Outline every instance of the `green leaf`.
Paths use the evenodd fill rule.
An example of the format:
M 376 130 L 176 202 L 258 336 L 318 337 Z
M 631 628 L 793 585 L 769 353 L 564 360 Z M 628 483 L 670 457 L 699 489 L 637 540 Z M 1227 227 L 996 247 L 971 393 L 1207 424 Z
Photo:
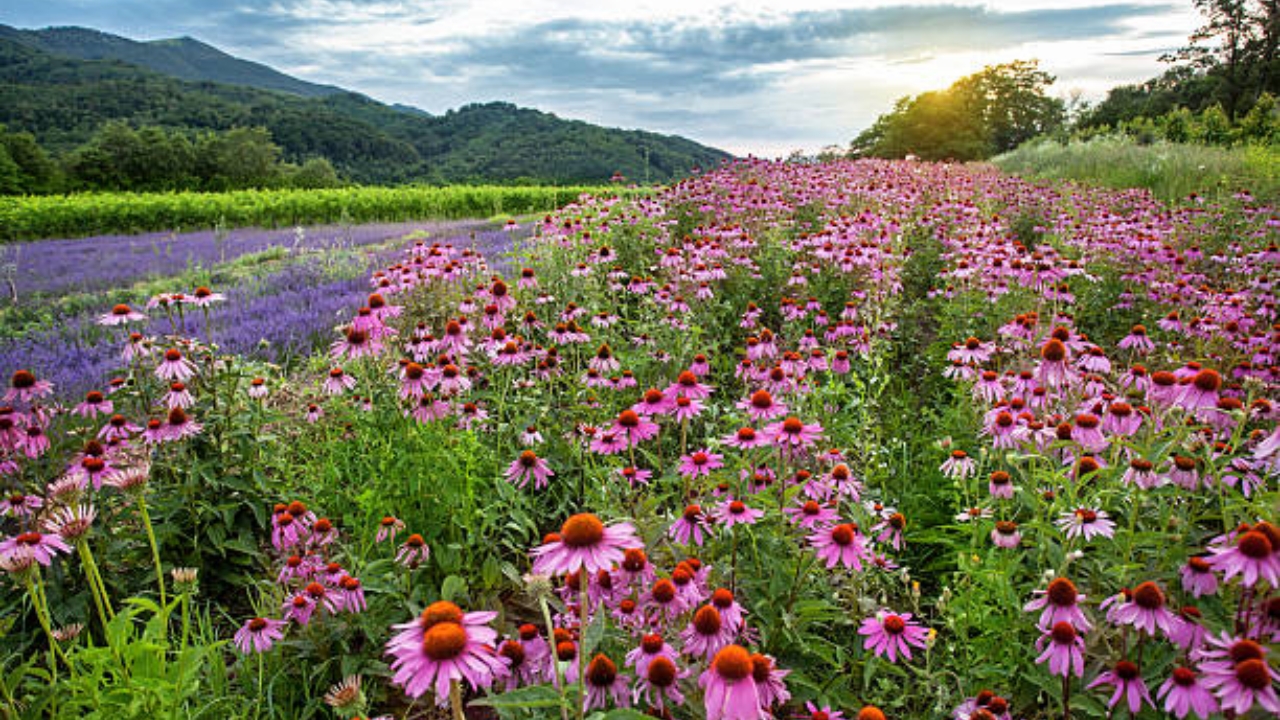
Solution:
M 475 699 L 468 704 L 474 706 L 501 708 L 527 708 L 560 707 L 562 700 L 560 692 L 550 685 L 545 684 L 522 688 L 498 695 Z
M 441 599 L 452 602 L 462 599 L 466 596 L 468 590 L 468 586 L 465 579 L 456 575 L 449 575 L 443 582 L 441 588 Z

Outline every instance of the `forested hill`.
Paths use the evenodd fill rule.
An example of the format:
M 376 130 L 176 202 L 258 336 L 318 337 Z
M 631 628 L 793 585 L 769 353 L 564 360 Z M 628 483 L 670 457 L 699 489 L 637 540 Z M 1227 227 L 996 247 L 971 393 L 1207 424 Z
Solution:
M 0 24 L 0 38 L 12 40 L 46 52 L 82 60 L 119 60 L 183 80 L 216 82 L 281 91 L 308 97 L 317 97 L 347 92 L 336 86 L 315 84 L 298 79 L 261 64 L 237 58 L 209 45 L 189 37 L 142 42 L 83 27 L 58 27 L 27 31 Z
M 436 117 L 420 111 L 386 105 L 362 95 L 342 90 L 315 98 L 247 85 L 184 80 L 117 59 L 86 60 L 42 49 L 28 39 L 14 39 L 12 29 L 0 33 L 0 122 L 11 131 L 30 131 L 41 145 L 55 154 L 67 153 L 90 140 L 98 129 L 111 119 L 194 132 L 259 126 L 267 129 L 287 160 L 297 162 L 316 157 L 327 158 L 345 176 L 358 182 L 381 183 L 411 181 L 448 182 L 528 180 L 559 183 L 604 181 L 620 172 L 629 179 L 663 181 L 685 175 L 696 167 L 712 168 L 729 154 L 680 137 L 602 127 L 504 103 L 473 104 Z

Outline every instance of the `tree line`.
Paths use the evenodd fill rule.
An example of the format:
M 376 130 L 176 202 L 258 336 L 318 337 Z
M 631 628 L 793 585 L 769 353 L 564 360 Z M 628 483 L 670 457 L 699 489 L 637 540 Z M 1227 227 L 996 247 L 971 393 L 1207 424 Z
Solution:
M 88 142 L 54 160 L 37 142 L 30 132 L 10 132 L 0 124 L 0 194 L 20 194 L 104 190 L 144 191 L 223 190 L 278 187 L 313 188 L 341 186 L 342 182 L 332 164 L 326 158 L 314 157 L 298 165 L 281 161 L 281 151 L 265 128 L 234 128 L 223 132 L 207 131 L 192 133 L 152 126 L 135 128 L 119 120 L 104 124 Z
M 1144 142 L 1157 139 L 1218 145 L 1245 143 L 1280 144 L 1280 115 L 1275 97 L 1280 96 L 1280 0 L 1192 0 L 1203 22 L 1190 37 L 1187 46 L 1161 58 L 1172 65 L 1166 72 L 1145 82 L 1114 87 L 1101 102 L 1091 105 L 1075 99 L 1070 103 L 1048 95 L 1055 80 L 1032 60 L 990 66 L 941 90 L 901 98 L 852 142 L 847 153 L 855 156 L 900 157 L 911 155 L 930 160 L 978 160 L 1005 152 L 1034 137 L 1049 135 L 1062 139 L 1120 132 Z

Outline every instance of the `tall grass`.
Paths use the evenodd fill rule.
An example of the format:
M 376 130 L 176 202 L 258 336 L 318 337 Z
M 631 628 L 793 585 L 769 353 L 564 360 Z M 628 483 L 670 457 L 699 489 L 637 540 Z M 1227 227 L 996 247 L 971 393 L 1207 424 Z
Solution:
M 445 187 L 365 187 L 311 190 L 250 190 L 221 193 L 174 192 L 164 193 L 99 193 L 59 196 L 0 197 L 0 241 L 168 230 L 183 231 L 225 227 L 281 227 L 304 224 L 357 223 L 430 219 L 485 218 L 500 215 L 550 211 L 572 201 L 584 192 L 617 194 L 618 188 L 581 186 L 561 187 L 539 186 L 453 186 Z
M 1029 143 L 993 159 L 994 164 L 1003 170 L 1028 177 L 1077 181 L 1119 188 L 1145 187 L 1163 201 L 1175 201 L 1196 193 L 1202 196 L 1214 197 L 1247 189 L 1256 196 L 1273 198 L 1280 194 L 1280 148 L 1255 145 L 1229 148 L 1158 141 L 1143 145 L 1128 136 L 1102 136 L 1082 141 L 1074 140 L 1065 144 L 1051 140 Z

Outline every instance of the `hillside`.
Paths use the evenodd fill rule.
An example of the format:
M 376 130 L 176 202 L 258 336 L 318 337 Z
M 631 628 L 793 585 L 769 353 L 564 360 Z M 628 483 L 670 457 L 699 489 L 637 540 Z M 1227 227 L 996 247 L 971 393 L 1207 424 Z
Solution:
M 59 27 L 36 30 L 26 30 L 0 25 L 0 37 L 46 52 L 81 60 L 117 60 L 142 67 L 183 80 L 216 82 L 286 92 L 306 97 L 318 97 L 346 92 L 338 87 L 311 83 L 290 76 L 264 65 L 234 57 L 214 47 L 189 37 L 141 42 L 91 29 L 78 27 Z
M 0 32 L 0 123 L 12 130 L 32 132 L 43 147 L 62 154 L 84 143 L 109 119 L 195 131 L 260 125 L 268 129 L 288 160 L 298 162 L 316 156 L 328 158 L 349 179 L 369 183 L 410 181 L 445 182 L 533 180 L 558 183 L 606 181 L 617 171 L 632 179 L 663 181 L 682 176 L 696 167 L 713 167 L 729 154 L 680 137 L 602 127 L 500 102 L 470 105 L 436 116 L 386 105 L 359 94 L 340 90 L 317 98 L 241 84 L 184 80 L 117 59 L 78 59 L 37 47 L 23 31 Z M 54 38 L 92 37 L 62 30 Z M 153 45 L 117 38 L 128 48 Z M 96 40 L 97 48 L 120 43 Z M 82 52 L 95 43 L 77 43 Z

